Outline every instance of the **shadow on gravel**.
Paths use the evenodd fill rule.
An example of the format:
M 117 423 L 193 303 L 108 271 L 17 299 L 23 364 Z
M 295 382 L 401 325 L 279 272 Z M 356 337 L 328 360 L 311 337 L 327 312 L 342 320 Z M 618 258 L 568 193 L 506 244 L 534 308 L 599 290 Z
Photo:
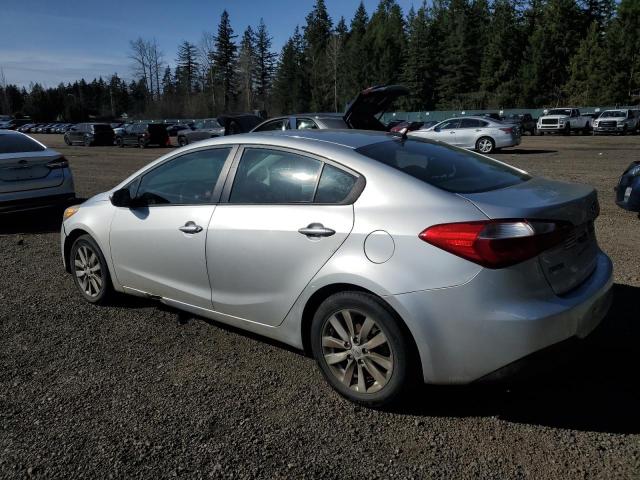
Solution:
M 0 213 L 0 234 L 34 234 L 59 232 L 61 227 L 62 217 L 66 205 L 51 207 L 21 212 L 9 213 Z M 77 198 L 72 204 L 82 203 L 85 199 Z
M 558 153 L 557 150 L 539 149 L 528 149 L 514 148 L 516 149 L 497 150 L 492 153 L 492 155 L 515 154 L 522 155 L 543 154 L 547 154 Z
M 640 321 L 637 313 L 640 288 L 615 283 L 613 306 L 606 319 L 589 337 L 561 354 L 536 364 L 536 372 L 526 372 L 507 383 L 482 386 L 446 387 L 424 386 L 407 401 L 393 409 L 396 413 L 429 416 L 495 416 L 505 421 L 569 429 L 615 433 L 640 433 L 640 376 L 639 372 L 640 332 Z

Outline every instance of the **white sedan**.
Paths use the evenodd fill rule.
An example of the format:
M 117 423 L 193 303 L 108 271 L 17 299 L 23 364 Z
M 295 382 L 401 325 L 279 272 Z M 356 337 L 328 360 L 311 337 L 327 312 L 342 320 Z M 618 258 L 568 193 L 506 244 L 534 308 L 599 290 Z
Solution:
M 407 134 L 412 137 L 425 138 L 436 140 L 456 146 L 475 150 L 486 155 L 497 149 L 519 145 L 521 141 L 521 135 L 517 126 L 508 124 L 485 117 L 463 117 L 445 120 L 428 129 L 420 129 Z

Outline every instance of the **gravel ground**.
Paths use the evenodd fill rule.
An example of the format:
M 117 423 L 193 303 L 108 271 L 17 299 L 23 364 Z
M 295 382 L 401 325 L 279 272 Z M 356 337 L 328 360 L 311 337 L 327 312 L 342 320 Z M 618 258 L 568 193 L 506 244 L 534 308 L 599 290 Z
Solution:
M 83 301 L 62 267 L 59 252 L 59 210 L 0 218 L 0 478 L 52 477 L 73 478 L 183 477 L 194 478 L 548 478 L 640 478 L 640 417 L 638 300 L 640 296 L 640 219 L 614 206 L 612 188 L 626 164 L 639 157 L 640 137 L 525 137 L 520 148 L 495 155 L 500 159 L 546 177 L 589 183 L 599 188 L 602 212 L 596 226 L 600 244 L 613 258 L 616 270 L 615 303 L 609 316 L 590 338 L 559 357 L 539 363 L 541 369 L 518 381 L 489 386 L 421 387 L 402 404 L 389 411 L 366 410 L 340 399 L 324 382 L 312 359 L 283 346 L 143 300 L 126 298 L 109 307 L 94 307 Z M 84 198 L 110 187 L 166 150 L 66 147 L 58 135 L 39 138 L 66 154 L 74 170 L 78 195 Z

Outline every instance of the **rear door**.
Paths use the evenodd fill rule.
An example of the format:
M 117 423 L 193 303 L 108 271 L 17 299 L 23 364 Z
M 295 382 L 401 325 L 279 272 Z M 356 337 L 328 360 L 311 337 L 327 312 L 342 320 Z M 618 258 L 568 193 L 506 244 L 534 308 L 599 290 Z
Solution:
M 466 148 L 474 148 L 475 146 L 476 139 L 481 133 L 484 126 L 488 125 L 488 123 L 477 119 L 467 118 L 461 120 L 455 135 L 455 145 Z
M 228 181 L 223 195 L 229 201 L 219 205 L 213 215 L 207 237 L 207 263 L 212 289 L 212 299 L 215 310 L 225 314 L 272 326 L 280 324 L 307 284 L 346 239 L 353 227 L 353 207 L 348 198 L 358 181 L 357 175 L 329 164 L 319 158 L 286 149 L 259 147 L 245 147 L 239 152 L 232 168 L 233 184 Z

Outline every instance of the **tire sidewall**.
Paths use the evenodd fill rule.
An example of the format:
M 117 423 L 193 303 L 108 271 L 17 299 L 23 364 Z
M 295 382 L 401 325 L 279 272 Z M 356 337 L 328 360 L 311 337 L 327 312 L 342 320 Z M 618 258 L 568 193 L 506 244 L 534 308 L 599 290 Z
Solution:
M 311 332 L 311 349 L 321 372 L 329 384 L 344 397 L 354 402 L 373 407 L 379 407 L 391 403 L 400 396 L 407 387 L 410 379 L 410 368 L 411 348 L 407 336 L 400 327 L 397 320 L 389 310 L 374 295 L 358 292 L 343 292 L 331 296 L 322 303 L 316 312 L 312 321 Z M 391 377 L 385 387 L 379 391 L 371 394 L 362 394 L 354 391 L 339 382 L 330 369 L 324 358 L 322 347 L 322 333 L 325 323 L 331 316 L 340 311 L 348 308 L 361 311 L 374 319 L 385 335 L 392 349 L 394 366 Z
M 76 287 L 81 294 L 88 302 L 96 304 L 102 304 L 107 300 L 111 293 L 112 287 L 108 266 L 100 248 L 94 240 L 88 235 L 82 235 L 75 240 L 70 250 L 69 259 L 69 263 L 72 273 L 73 280 Z M 103 284 L 99 295 L 92 297 L 86 294 L 80 285 L 78 278 L 75 274 L 74 267 L 74 260 L 78 249 L 83 245 L 91 248 L 98 257 L 100 263 L 101 271 L 105 272 L 103 279 Z

